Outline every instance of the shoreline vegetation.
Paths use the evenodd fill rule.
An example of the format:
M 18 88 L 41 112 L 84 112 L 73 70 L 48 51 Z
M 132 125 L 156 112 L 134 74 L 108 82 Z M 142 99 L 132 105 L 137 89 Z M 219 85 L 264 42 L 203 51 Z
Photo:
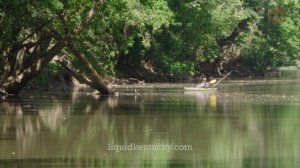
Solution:
M 197 83 L 201 82 L 204 75 L 196 77 L 188 76 L 181 76 L 167 75 L 150 72 L 144 72 L 143 76 L 133 76 L 129 74 L 118 74 L 117 77 L 112 78 L 110 77 L 104 79 L 105 83 L 116 92 L 118 90 L 114 89 L 123 85 L 141 85 L 153 83 Z M 93 88 L 83 84 L 81 84 L 74 78 L 70 76 L 66 73 L 56 73 L 52 72 L 52 73 L 48 71 L 47 73 L 43 72 L 42 75 L 43 80 L 39 79 L 40 78 L 30 81 L 23 89 L 25 93 L 32 91 L 64 91 L 62 92 L 73 90 L 71 89 L 88 90 L 93 90 Z M 251 74 L 246 76 L 239 73 L 234 72 L 230 75 L 229 79 L 245 79 L 243 80 L 259 79 L 274 78 L 282 76 L 282 71 L 296 71 L 300 69 L 295 66 L 290 67 L 282 67 L 272 70 L 266 70 L 263 76 L 259 75 Z M 220 79 L 222 76 L 215 75 L 209 76 L 204 76 L 210 79 Z M 4 92 L 2 90 L 2 95 Z
M 186 1 L 178 0 L 108 0 L 97 0 L 93 1 L 87 0 L 78 1 L 46 0 L 29 3 L 25 1 L 13 0 L 0 3 L 0 94 L 17 94 L 24 90 L 44 88 L 47 90 L 53 88 L 58 83 L 80 85 L 77 83 L 88 86 L 102 94 L 114 94 L 113 87 L 115 83 L 173 82 L 200 82 L 202 77 L 211 78 L 221 77 L 233 69 L 232 77 L 280 76 L 280 72 L 275 67 L 299 65 L 300 53 L 300 5 L 298 1 L 288 0 L 284 1 L 274 0 L 265 1 L 233 0 L 225 1 L 221 0 L 209 1 L 190 0 Z

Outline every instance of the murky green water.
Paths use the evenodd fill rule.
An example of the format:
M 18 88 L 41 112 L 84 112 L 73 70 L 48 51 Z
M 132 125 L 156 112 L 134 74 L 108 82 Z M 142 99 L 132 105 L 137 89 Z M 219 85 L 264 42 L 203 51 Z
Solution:
M 119 97 L 102 97 L 86 92 L 33 93 L 25 95 L 21 98 L 11 97 L 0 103 L 0 167 L 28 167 L 32 168 L 49 167 L 53 168 L 60 167 L 77 168 L 86 167 L 90 168 L 107 167 L 127 167 L 132 168 L 136 167 L 171 168 L 175 167 L 200 168 L 282 168 L 300 167 L 300 94 L 300 82 L 298 76 L 264 80 L 242 80 L 228 81 L 220 86 L 218 92 L 184 92 L 182 87 L 187 85 L 165 84 L 161 85 L 129 86 L 121 88 Z M 193 150 L 171 150 L 117 151 L 109 150 L 109 145 L 127 145 L 190 145 Z

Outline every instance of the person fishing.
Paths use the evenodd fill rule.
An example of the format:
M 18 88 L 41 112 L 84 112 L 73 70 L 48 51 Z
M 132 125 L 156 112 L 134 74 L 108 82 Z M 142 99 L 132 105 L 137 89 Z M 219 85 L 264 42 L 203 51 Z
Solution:
M 227 77 L 233 72 L 233 70 L 231 71 L 224 76 L 224 77 L 217 81 L 216 79 L 213 79 L 208 82 L 207 82 L 206 78 L 203 78 L 201 83 L 199 84 L 195 87 L 184 87 L 184 90 L 189 91 L 203 91 L 207 90 L 210 91 L 218 89 L 215 87 L 218 85 Z
M 197 87 L 206 88 L 210 87 L 209 86 L 209 84 L 206 80 L 206 78 L 203 78 L 202 82 L 201 83 L 197 85 Z

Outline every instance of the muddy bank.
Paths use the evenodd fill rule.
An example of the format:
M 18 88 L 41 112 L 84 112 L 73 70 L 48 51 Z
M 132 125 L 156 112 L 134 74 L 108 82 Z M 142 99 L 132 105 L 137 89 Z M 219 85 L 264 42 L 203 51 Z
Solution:
M 251 69 L 245 67 L 240 65 L 232 66 L 227 66 L 226 69 L 223 69 L 220 75 L 215 69 L 212 65 L 206 64 L 206 66 L 202 65 L 198 67 L 198 73 L 193 76 L 188 75 L 184 75 L 164 74 L 153 71 L 143 68 L 137 68 L 129 67 L 122 69 L 116 69 L 116 77 L 108 77 L 105 79 L 106 83 L 109 87 L 113 88 L 119 85 L 126 84 L 137 84 L 142 85 L 146 83 L 196 83 L 201 82 L 204 77 L 208 79 L 208 80 L 220 78 L 225 75 L 232 70 L 233 70 L 229 78 L 245 78 L 245 79 L 261 77 L 261 78 L 268 77 L 277 77 L 282 75 L 280 71 L 275 69 L 268 69 L 263 72 Z M 64 71 L 58 73 L 52 71 L 46 68 L 38 77 L 32 80 L 23 88 L 22 92 L 39 91 L 61 91 L 63 92 L 70 91 L 74 88 L 80 90 L 91 90 L 87 85 L 81 84 L 76 80 L 68 73 Z M 8 94 L 5 91 L 0 89 L 0 96 L 4 96 Z
M 212 64 L 204 64 L 198 66 L 197 69 L 198 72 L 193 76 L 189 75 L 177 74 L 164 74 L 153 71 L 150 71 L 144 68 L 139 67 L 135 68 L 129 66 L 127 69 L 123 68 L 124 69 L 118 69 L 116 77 L 120 83 L 128 83 L 126 84 L 135 83 L 144 83 L 142 82 L 150 83 L 181 82 L 198 82 L 202 80 L 202 78 L 214 79 L 222 77 L 231 71 L 232 72 L 229 78 L 251 78 L 278 77 L 282 75 L 281 70 L 269 68 L 264 71 L 260 71 L 256 69 L 251 69 L 242 65 L 243 64 L 227 65 L 223 70 L 219 70 Z

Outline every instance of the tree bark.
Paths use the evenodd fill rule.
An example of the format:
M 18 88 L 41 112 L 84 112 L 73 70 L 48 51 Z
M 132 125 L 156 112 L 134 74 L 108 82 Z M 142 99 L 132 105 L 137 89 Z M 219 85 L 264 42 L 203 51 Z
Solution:
M 63 40 L 59 42 L 43 54 L 43 56 L 40 56 L 38 60 L 36 60 L 34 64 L 31 66 L 18 73 L 17 75 L 11 76 L 9 77 L 8 81 L 3 84 L 5 85 L 3 85 L 6 91 L 10 94 L 18 94 L 21 90 L 28 82 L 39 74 L 42 70 L 53 58 L 56 55 L 66 46 L 66 40 Z
M 85 76 L 76 71 L 76 69 L 72 67 L 70 62 L 66 60 L 62 59 L 57 59 L 56 62 L 60 64 L 68 73 L 74 77 L 75 77 L 76 80 L 80 82 L 78 83 L 83 83 L 88 85 L 92 85 L 92 81 L 89 80 L 88 77 Z
M 57 62 L 71 75 L 76 79 L 79 83 L 86 84 L 91 87 L 97 90 L 98 86 L 97 87 L 97 83 L 96 83 L 91 80 L 86 76 L 85 75 L 80 73 L 75 70 L 77 69 L 74 69 L 68 61 L 60 59 L 59 59 L 55 62 Z
M 70 50 L 75 56 L 84 66 L 87 71 L 88 75 L 89 76 L 91 77 L 92 85 L 91 85 L 94 89 L 98 90 L 101 94 L 112 94 L 114 93 L 107 85 L 98 73 L 89 62 L 85 59 L 84 55 L 83 55 L 70 43 L 68 43 L 68 47 Z
M 9 71 L 14 71 L 13 75 L 9 75 L 12 73 L 8 73 L 8 78 L 4 83 L 0 83 L 6 91 L 11 94 L 18 94 L 21 90 L 28 82 L 39 74 L 44 68 L 53 58 L 55 56 L 60 53 L 62 49 L 66 47 L 68 42 L 66 39 L 79 34 L 86 28 L 91 21 L 102 4 L 103 4 L 104 0 L 99 0 L 94 3 L 94 5 L 87 14 L 80 24 L 75 28 L 72 34 L 66 34 L 65 38 L 57 39 L 58 42 L 52 47 L 49 50 L 46 46 L 50 44 L 50 41 L 42 41 L 43 44 L 39 46 L 37 45 L 36 47 L 42 47 L 37 49 L 32 53 L 35 58 L 31 61 L 28 61 L 32 64 L 25 63 L 24 67 L 24 60 L 22 60 L 23 67 L 21 69 L 18 64 L 11 64 L 12 62 L 9 64 L 13 65 Z M 104 94 L 112 94 L 113 92 L 108 88 L 99 75 L 92 67 L 89 63 L 80 53 L 78 54 L 75 48 L 72 49 L 77 54 L 77 58 L 84 63 L 86 67 L 94 82 L 97 84 L 96 89 Z M 28 38 L 29 38 L 38 32 L 33 32 Z M 14 72 L 15 68 L 19 71 L 15 71 Z M 21 52 L 20 52 L 20 54 L 25 54 Z M 39 29 L 35 31 L 40 31 Z M 20 57 L 24 55 L 19 55 Z M 17 61 L 16 59 L 12 61 Z M 43 26 L 47 24 L 43 24 Z

